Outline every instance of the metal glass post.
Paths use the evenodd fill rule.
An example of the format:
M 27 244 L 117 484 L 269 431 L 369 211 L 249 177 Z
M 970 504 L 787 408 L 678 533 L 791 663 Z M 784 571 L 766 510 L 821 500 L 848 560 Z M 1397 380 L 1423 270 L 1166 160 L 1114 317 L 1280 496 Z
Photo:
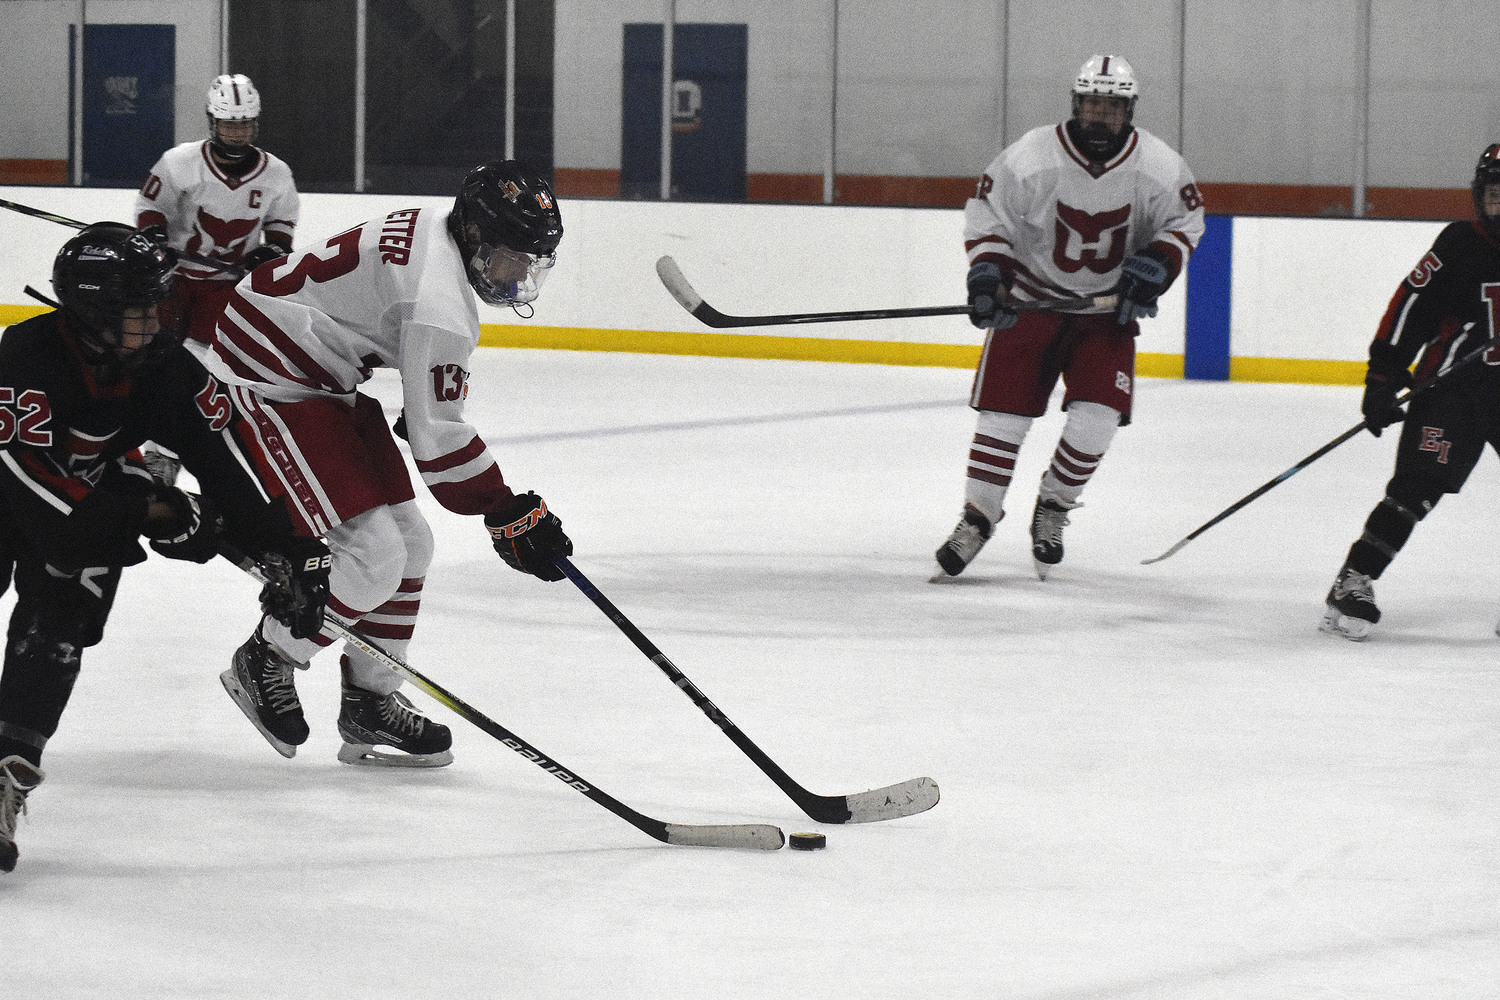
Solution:
M 505 58 L 506 62 L 505 89 L 505 132 L 504 147 L 505 159 L 512 161 L 515 157 L 514 147 L 515 141 L 515 102 L 516 8 L 516 0 L 506 0 L 506 47 Z
M 1371 0 L 1359 0 L 1356 11 L 1357 80 L 1352 202 L 1352 217 L 1361 218 L 1366 215 L 1367 201 L 1370 85 L 1371 37 Z
M 356 9 L 355 94 L 354 119 L 354 192 L 365 191 L 366 80 L 367 14 L 367 0 L 357 0 Z
M 84 35 L 87 18 L 87 0 L 79 0 L 79 24 L 73 71 L 73 82 L 74 104 L 70 110 L 73 122 L 72 161 L 73 159 L 72 180 L 73 186 L 83 186 L 82 148 L 83 140 L 83 106 L 84 98 L 83 87 Z
M 838 32 L 839 10 L 838 0 L 833 0 L 830 55 L 830 105 L 823 184 L 823 204 L 833 204 L 835 196 L 837 109 L 837 91 L 839 62 L 838 53 Z
M 663 25 L 662 117 L 661 128 L 660 199 L 665 201 L 671 198 L 671 174 L 674 97 L 674 71 L 673 60 L 675 13 L 675 0 L 664 0 Z

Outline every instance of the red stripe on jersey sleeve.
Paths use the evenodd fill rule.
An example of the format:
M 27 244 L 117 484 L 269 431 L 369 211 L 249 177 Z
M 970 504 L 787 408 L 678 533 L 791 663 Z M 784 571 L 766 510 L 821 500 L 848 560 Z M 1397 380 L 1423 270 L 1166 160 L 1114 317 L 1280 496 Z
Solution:
M 445 508 L 456 513 L 468 515 L 488 513 L 513 499 L 515 495 L 504 482 L 498 466 L 492 463 L 478 475 L 459 482 L 444 482 L 429 484 L 429 491 Z
M 92 489 L 88 484 L 77 478 L 63 474 L 47 458 L 28 450 L 18 450 L 12 452 L 25 475 L 37 486 L 71 504 L 81 501 Z
M 476 458 L 486 450 L 486 445 L 476 434 L 466 445 L 452 452 L 431 460 L 414 460 L 419 472 L 428 473 L 439 472 L 462 465 Z

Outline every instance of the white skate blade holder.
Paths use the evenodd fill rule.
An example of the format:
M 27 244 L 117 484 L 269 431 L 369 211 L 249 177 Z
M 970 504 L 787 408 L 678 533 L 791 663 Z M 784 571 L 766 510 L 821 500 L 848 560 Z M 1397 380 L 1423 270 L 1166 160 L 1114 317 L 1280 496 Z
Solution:
M 1353 641 L 1363 641 L 1368 638 L 1373 624 L 1368 621 L 1341 614 L 1336 608 L 1328 607 L 1318 629 L 1323 632 L 1340 636 Z M 1500 625 L 1497 625 L 1497 634 L 1500 634 Z
M 422 768 L 442 767 L 452 763 L 453 757 L 451 750 L 445 750 L 435 754 L 415 754 L 385 751 L 373 745 L 345 742 L 336 755 L 340 762 L 362 766 Z

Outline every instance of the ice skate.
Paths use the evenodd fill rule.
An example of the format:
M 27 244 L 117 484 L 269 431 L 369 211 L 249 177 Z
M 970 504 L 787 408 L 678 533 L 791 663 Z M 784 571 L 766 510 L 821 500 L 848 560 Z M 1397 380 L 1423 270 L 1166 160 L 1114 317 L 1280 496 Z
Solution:
M 1061 530 L 1070 523 L 1068 513 L 1082 503 L 1068 503 L 1058 498 L 1038 496 L 1030 528 L 1033 560 L 1039 579 L 1045 580 L 1052 567 L 1061 562 L 1064 555 Z
M 223 686 L 249 720 L 278 752 L 288 758 L 295 757 L 296 747 L 307 740 L 309 731 L 293 680 L 294 663 L 283 656 L 268 644 L 257 626 L 256 633 L 234 653 L 231 667 L 220 675 Z
M 937 566 L 929 582 L 942 582 L 958 575 L 975 557 L 992 535 L 994 526 L 985 515 L 972 505 L 966 504 L 961 518 L 951 535 L 935 553 Z M 1004 517 L 1003 510 L 996 522 Z
M 0 761 L 0 871 L 11 872 L 16 866 L 19 854 L 15 839 L 19 816 L 26 813 L 26 796 L 38 786 L 45 776 L 42 771 L 20 756 L 12 755 Z
M 345 743 L 338 752 L 338 760 L 352 764 L 406 767 L 440 767 L 452 762 L 450 729 L 420 714 L 406 697 L 398 692 L 384 695 L 350 685 L 346 680 L 344 684 L 338 730 Z M 392 753 L 376 749 L 383 746 L 399 752 Z
M 1361 641 L 1368 637 L 1372 626 L 1380 620 L 1381 613 L 1374 601 L 1371 577 L 1345 566 L 1341 570 L 1326 598 L 1327 609 L 1320 625 L 1320 631 L 1338 635 L 1353 641 Z

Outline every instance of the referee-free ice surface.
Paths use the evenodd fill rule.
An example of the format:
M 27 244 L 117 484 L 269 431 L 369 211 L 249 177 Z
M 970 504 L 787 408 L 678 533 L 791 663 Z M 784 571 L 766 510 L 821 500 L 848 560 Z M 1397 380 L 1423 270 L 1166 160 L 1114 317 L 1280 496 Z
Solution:
M 928 584 L 934 550 L 957 521 L 972 423 L 966 371 L 485 349 L 475 355 L 469 410 L 513 486 L 544 495 L 576 543 L 575 563 L 769 756 L 814 792 L 849 793 L 926 774 L 943 789 L 935 810 L 886 824 L 814 825 L 572 585 L 523 577 L 496 559 L 478 520 L 446 513 L 417 487 L 438 539 L 411 663 L 627 805 L 671 823 L 765 822 L 828 834 L 824 852 L 735 852 L 662 846 L 420 694 L 412 698 L 454 729 L 456 763 L 438 771 L 380 770 L 336 763 L 337 653 L 325 652 L 297 679 L 313 734 L 294 760 L 282 760 L 238 713 L 216 678 L 256 622 L 256 586 L 228 565 L 150 562 L 127 571 L 105 643 L 90 652 L 20 833 L 21 866 L 0 880 L 6 995 L 18 998 L 513 997 L 1163 998 L 1492 997 L 1500 974 L 1500 686 L 1493 456 L 1423 524 L 1376 590 L 1386 618 L 1363 645 L 1318 633 L 1323 594 L 1389 474 L 1395 435 L 1359 436 L 1156 566 L 1140 564 L 1358 420 L 1358 389 L 1142 380 L 1134 425 L 1121 431 L 1066 533 L 1067 557 L 1044 584 L 1032 572 L 1026 535 L 1035 487 L 1062 426 L 1056 411 L 1037 421 L 1023 451 L 1006 519 L 971 568 L 952 585 Z M 396 383 L 378 378 L 371 388 L 395 415 Z

